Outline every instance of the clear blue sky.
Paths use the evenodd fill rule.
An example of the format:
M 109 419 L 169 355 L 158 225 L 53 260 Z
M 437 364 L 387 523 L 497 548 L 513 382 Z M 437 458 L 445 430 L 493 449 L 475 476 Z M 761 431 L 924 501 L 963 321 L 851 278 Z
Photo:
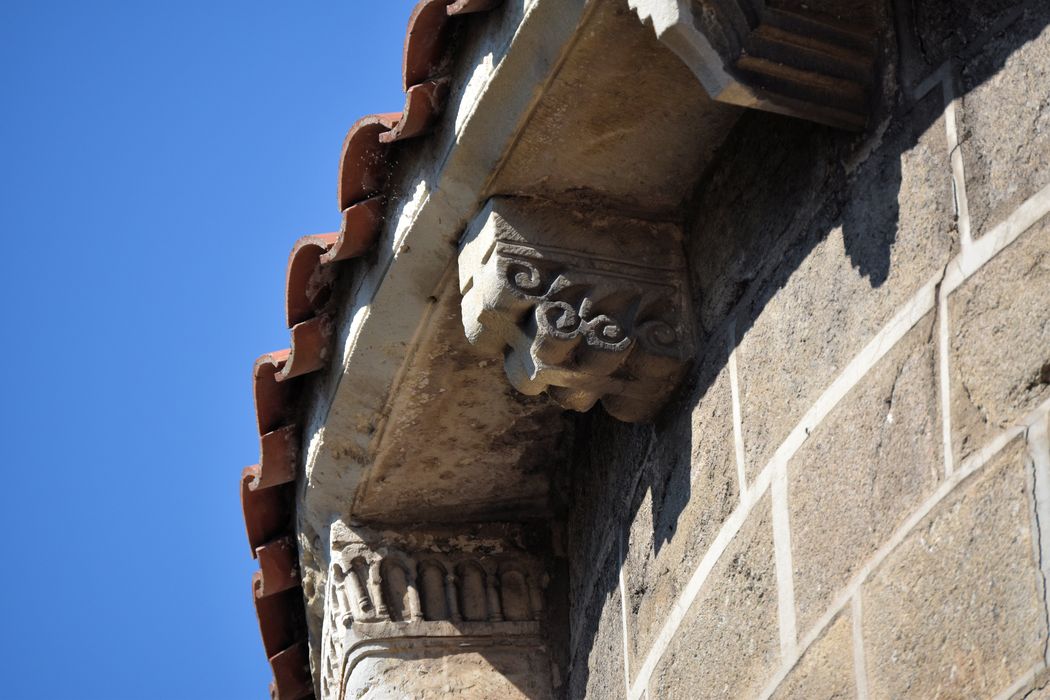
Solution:
M 337 228 L 336 171 L 342 138 L 353 120 L 367 113 L 401 109 L 401 46 L 412 2 L 230 0 L 177 2 L 2 0 L 0 8 L 0 221 L 5 364 L 2 407 L 3 473 L 0 520 L 7 544 L 0 571 L 0 696 L 4 699 L 264 699 L 269 678 L 250 598 L 251 561 L 237 501 L 240 469 L 258 459 L 249 370 L 256 355 L 288 345 L 283 315 L 284 268 L 295 238 Z

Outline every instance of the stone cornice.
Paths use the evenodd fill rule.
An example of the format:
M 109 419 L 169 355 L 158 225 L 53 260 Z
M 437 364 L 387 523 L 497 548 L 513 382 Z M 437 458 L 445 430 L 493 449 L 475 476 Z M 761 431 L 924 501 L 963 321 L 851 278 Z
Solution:
M 309 693 L 293 670 L 303 654 L 297 607 L 278 625 L 268 610 L 304 592 L 315 669 L 331 573 L 330 524 L 341 517 L 402 527 L 413 521 L 455 523 L 549 518 L 550 475 L 558 468 L 569 419 L 558 409 L 587 410 L 599 400 L 612 415 L 627 421 L 651 420 L 673 393 L 694 348 L 687 274 L 680 249 L 679 208 L 738 116 L 740 104 L 855 129 L 865 124 L 874 42 L 850 29 L 724 0 L 630 0 L 638 15 L 653 26 L 662 45 L 631 15 L 608 3 L 579 0 L 529 0 L 469 19 L 479 31 L 457 34 L 459 61 L 452 70 L 440 51 L 451 35 L 446 15 L 492 8 L 490 0 L 424 0 L 414 13 L 405 54 L 406 111 L 364 118 L 353 126 L 344 145 L 339 180 L 340 233 L 301 238 L 288 265 L 288 319 L 293 349 L 261 357 L 254 373 L 263 458 L 242 476 L 242 495 L 251 545 L 264 567 L 254 586 L 268 657 L 289 677 L 286 696 Z M 567 172 L 549 178 L 532 150 L 537 143 L 557 152 L 559 142 L 582 141 Z M 600 95 L 622 87 L 642 110 L 608 110 Z M 634 67 L 601 60 L 621 37 Z M 433 136 L 409 150 L 395 144 L 430 129 Z M 423 624 L 421 607 L 403 624 Z M 684 60 L 696 83 L 665 47 Z

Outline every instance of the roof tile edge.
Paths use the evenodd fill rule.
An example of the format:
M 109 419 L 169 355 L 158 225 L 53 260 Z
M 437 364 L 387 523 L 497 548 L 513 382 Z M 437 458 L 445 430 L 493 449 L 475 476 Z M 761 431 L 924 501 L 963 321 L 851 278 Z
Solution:
M 502 0 L 421 0 L 411 15 L 405 41 L 403 75 L 406 103 L 403 113 L 371 115 L 358 120 L 349 130 L 342 149 L 337 192 L 342 219 L 340 233 L 305 236 L 297 241 L 290 256 L 286 284 L 287 315 L 292 337 L 291 348 L 261 356 L 253 366 L 254 397 L 261 444 L 260 464 L 243 469 L 240 482 L 241 500 L 249 543 L 255 559 L 262 555 L 271 579 L 279 577 L 283 585 L 264 587 L 261 570 L 253 575 L 252 591 L 265 649 L 275 677 L 270 686 L 271 699 L 283 700 L 315 697 L 306 649 L 307 631 L 295 539 L 294 486 L 298 462 L 297 448 L 300 438 L 297 425 L 302 378 L 327 366 L 332 328 L 326 310 L 331 285 L 337 274 L 332 264 L 363 255 L 376 240 L 385 202 L 384 190 L 391 166 L 385 156 L 390 143 L 426 135 L 441 116 L 448 91 L 448 23 L 456 16 L 491 10 Z M 266 557 L 267 551 L 278 548 L 290 556 Z M 281 450 L 267 444 L 276 442 L 279 435 Z

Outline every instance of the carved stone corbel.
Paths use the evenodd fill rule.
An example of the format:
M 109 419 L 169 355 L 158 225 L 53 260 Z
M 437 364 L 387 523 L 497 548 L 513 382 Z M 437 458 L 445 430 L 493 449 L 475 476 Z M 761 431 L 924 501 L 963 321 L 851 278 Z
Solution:
M 765 0 L 627 0 L 642 21 L 653 28 L 659 40 L 679 56 L 714 100 L 784 114 L 850 130 L 863 130 L 869 118 L 876 75 L 877 41 L 875 27 L 843 24 L 815 14 L 801 14 L 766 6 Z
M 650 420 L 675 388 L 695 349 L 690 321 L 687 278 L 679 228 L 675 225 L 579 211 L 528 199 L 494 197 L 464 236 L 458 262 L 465 336 L 484 354 L 504 355 L 506 374 L 515 388 L 531 396 L 545 391 L 564 408 L 586 412 L 600 399 L 609 414 L 628 423 Z

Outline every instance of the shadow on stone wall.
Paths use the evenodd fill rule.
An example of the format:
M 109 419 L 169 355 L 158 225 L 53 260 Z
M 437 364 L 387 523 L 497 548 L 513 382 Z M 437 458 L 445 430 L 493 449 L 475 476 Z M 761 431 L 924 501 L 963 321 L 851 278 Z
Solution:
M 930 227 L 931 235 L 945 235 L 948 259 L 957 251 L 958 231 L 944 231 L 944 222 L 953 220 L 948 152 L 941 152 L 943 183 L 910 182 L 902 171 L 902 154 L 910 152 L 931 129 L 943 117 L 944 97 L 939 85 L 922 97 L 914 94 L 914 87 L 952 58 L 958 97 L 994 78 L 1009 57 L 1050 25 L 1050 2 L 893 0 L 893 12 L 887 12 L 886 82 L 889 94 L 877 120 L 888 127 L 858 136 L 771 114 L 750 112 L 742 118 L 698 188 L 689 218 L 695 223 L 686 240 L 694 280 L 695 314 L 703 351 L 689 379 L 652 427 L 619 424 L 598 409 L 579 417 L 566 520 L 573 635 L 567 697 L 583 697 L 587 689 L 601 697 L 621 697 L 624 682 L 619 597 L 620 570 L 631 556 L 631 567 L 648 575 L 625 578 L 629 618 L 658 576 L 687 578 L 739 499 L 731 434 L 711 429 L 725 455 L 715 455 L 703 438 L 703 415 L 694 427 L 693 412 L 730 410 L 720 398 L 710 407 L 704 402 L 723 392 L 729 351 L 725 333 L 730 314 L 736 319 L 735 339 L 744 337 L 821 243 L 838 234 L 847 263 L 872 290 L 893 285 L 899 268 L 924 262 L 893 255 L 902 230 L 902 205 L 909 208 L 906 226 Z M 675 562 L 656 562 L 661 552 L 679 537 L 691 542 Z M 930 189 L 947 213 L 925 211 L 922 188 Z M 945 186 L 947 202 L 940 201 L 939 186 Z

